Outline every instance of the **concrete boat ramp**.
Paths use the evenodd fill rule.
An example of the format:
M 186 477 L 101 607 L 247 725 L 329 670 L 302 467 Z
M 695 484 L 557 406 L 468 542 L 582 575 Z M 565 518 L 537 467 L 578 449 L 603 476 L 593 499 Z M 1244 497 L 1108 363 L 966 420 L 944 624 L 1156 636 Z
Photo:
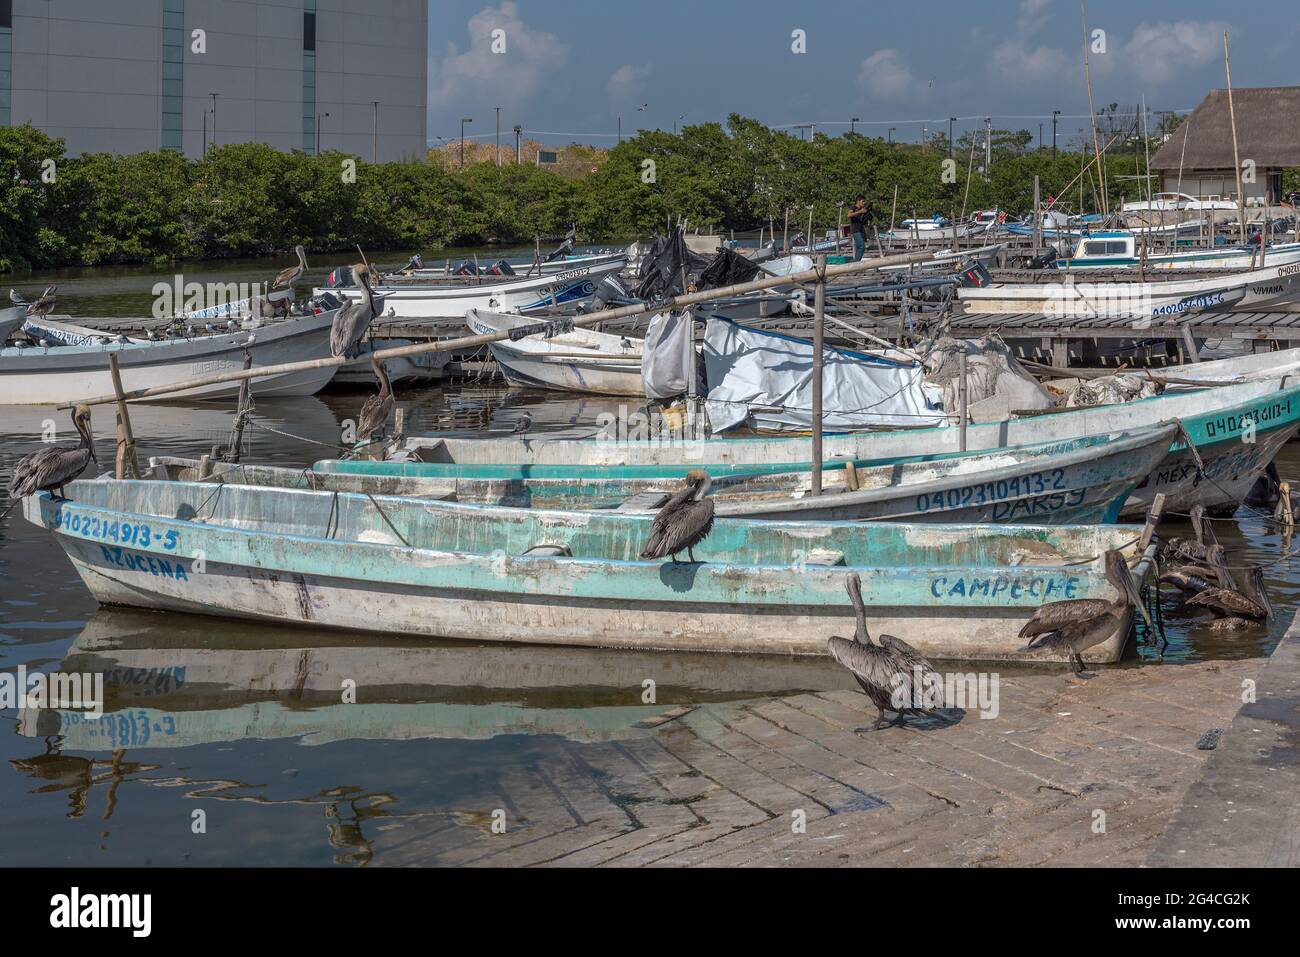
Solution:
M 876 716 L 857 691 L 839 690 L 673 708 L 640 724 L 636 735 L 594 743 L 564 742 L 524 770 L 514 763 L 474 802 L 413 818 L 391 817 L 369 843 L 374 864 L 392 865 L 581 866 L 828 866 L 1110 866 L 1295 863 L 1300 830 L 1295 803 L 1297 698 L 1300 692 L 1300 633 L 1294 625 L 1272 658 L 1103 669 L 1090 681 L 1046 672 L 1001 675 L 997 718 L 982 719 L 976 709 L 955 713 L 951 723 L 916 718 L 907 726 L 854 734 Z M 1213 728 L 1228 729 L 1216 750 L 1198 750 L 1197 741 Z M 1206 848 L 1206 822 L 1223 818 L 1220 849 Z M 1239 711 L 1247 682 L 1258 681 L 1259 704 Z M 1240 843 L 1231 824 L 1256 837 Z M 1223 804 L 1235 794 L 1237 817 Z

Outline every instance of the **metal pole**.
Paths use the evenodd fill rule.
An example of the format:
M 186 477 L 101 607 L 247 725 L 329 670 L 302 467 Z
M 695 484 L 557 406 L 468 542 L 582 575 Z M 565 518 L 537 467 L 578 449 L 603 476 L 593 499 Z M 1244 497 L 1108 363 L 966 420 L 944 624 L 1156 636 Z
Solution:
M 496 164 L 499 168 L 501 165 L 500 142 L 500 106 L 495 107 L 496 119 L 495 144 Z
M 822 492 L 823 427 L 823 393 L 824 351 L 826 271 L 826 254 L 819 254 L 816 259 L 817 279 L 815 289 L 814 306 L 815 310 L 813 352 L 812 437 L 812 463 L 811 494 L 818 497 Z
M 1057 110 L 1053 110 L 1052 115 L 1053 140 L 1052 151 L 1052 157 L 1054 161 L 1057 157 L 1057 119 L 1061 111 Z
M 213 102 L 212 117 L 213 115 L 212 128 L 212 143 L 214 150 L 217 146 L 217 101 L 218 93 L 214 92 L 210 94 Z
M 988 177 L 991 169 L 991 116 L 986 116 L 986 153 L 985 176 Z
M 964 342 L 959 362 L 959 411 L 960 415 L 959 432 L 959 450 L 963 452 L 967 451 L 968 394 L 967 353 Z
M 378 163 L 377 153 L 378 155 L 377 144 L 377 118 L 379 101 L 372 101 L 373 111 L 373 145 L 372 162 Z
M 516 165 L 520 164 L 520 144 L 521 126 L 517 125 L 514 127 L 514 131 L 516 138 Z
M 1042 233 L 1040 189 L 1040 180 L 1039 176 L 1035 175 L 1034 180 L 1034 215 L 1033 238 L 1033 247 L 1035 258 L 1039 255 Z
M 949 158 L 953 158 L 954 154 L 953 131 L 953 125 L 955 121 L 956 117 L 949 117 L 949 134 L 948 138 L 949 152 Z

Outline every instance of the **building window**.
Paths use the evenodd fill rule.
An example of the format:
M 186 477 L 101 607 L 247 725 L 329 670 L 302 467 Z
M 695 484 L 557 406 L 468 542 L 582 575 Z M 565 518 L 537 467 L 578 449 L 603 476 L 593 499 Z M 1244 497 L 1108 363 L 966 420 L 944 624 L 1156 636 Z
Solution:
M 11 125 L 12 66 L 11 56 L 12 34 L 12 0 L 0 0 L 0 128 Z
M 12 0 L 0 0 L 0 28 L 7 29 L 12 29 Z
M 161 40 L 162 49 L 160 145 L 162 149 L 183 150 L 183 68 L 185 43 L 184 0 L 163 0 Z
M 316 105 L 316 0 L 304 0 L 302 113 L 303 123 L 303 150 L 310 155 L 314 155 L 317 150 Z

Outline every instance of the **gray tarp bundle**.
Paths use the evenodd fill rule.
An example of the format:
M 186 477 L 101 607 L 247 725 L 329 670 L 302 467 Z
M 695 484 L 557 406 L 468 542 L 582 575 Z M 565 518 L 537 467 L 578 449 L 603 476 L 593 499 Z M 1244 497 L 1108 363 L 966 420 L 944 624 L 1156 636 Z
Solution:
M 646 332 L 642 352 L 642 372 L 646 396 L 650 399 L 666 400 L 686 394 L 689 374 L 687 367 L 687 348 L 693 348 L 690 342 L 692 320 L 688 312 L 657 313 L 651 320 Z
M 969 406 L 995 396 L 1005 396 L 1009 410 L 1041 410 L 1053 407 L 1053 399 L 1011 354 L 1003 341 L 993 337 L 966 340 L 945 337 L 938 340 L 926 360 L 928 382 L 943 389 L 944 407 L 956 411 L 959 407 L 960 354 L 965 350 L 967 357 L 967 401 Z
M 712 431 L 721 432 L 746 423 L 767 430 L 804 431 L 812 428 L 813 346 L 808 341 L 748 328 L 726 319 L 708 320 L 704 352 L 705 375 L 709 388 L 706 407 Z M 830 431 L 880 426 L 936 426 L 946 421 L 934 390 L 924 384 L 924 371 L 918 364 L 904 364 L 878 356 L 826 347 L 823 362 L 823 428 Z M 646 354 L 652 348 L 647 337 Z

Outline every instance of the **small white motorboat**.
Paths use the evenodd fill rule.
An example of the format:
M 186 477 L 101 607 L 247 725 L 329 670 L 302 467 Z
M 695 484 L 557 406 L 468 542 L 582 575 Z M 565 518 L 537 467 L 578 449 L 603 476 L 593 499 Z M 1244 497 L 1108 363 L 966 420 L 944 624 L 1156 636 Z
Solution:
M 642 374 L 642 339 L 578 328 L 546 338 L 537 335 L 494 342 L 489 347 L 508 383 L 515 386 L 610 395 L 645 396 Z M 482 335 L 540 327 L 538 322 L 516 314 L 506 314 L 475 309 L 467 312 L 465 322 L 474 333 Z

